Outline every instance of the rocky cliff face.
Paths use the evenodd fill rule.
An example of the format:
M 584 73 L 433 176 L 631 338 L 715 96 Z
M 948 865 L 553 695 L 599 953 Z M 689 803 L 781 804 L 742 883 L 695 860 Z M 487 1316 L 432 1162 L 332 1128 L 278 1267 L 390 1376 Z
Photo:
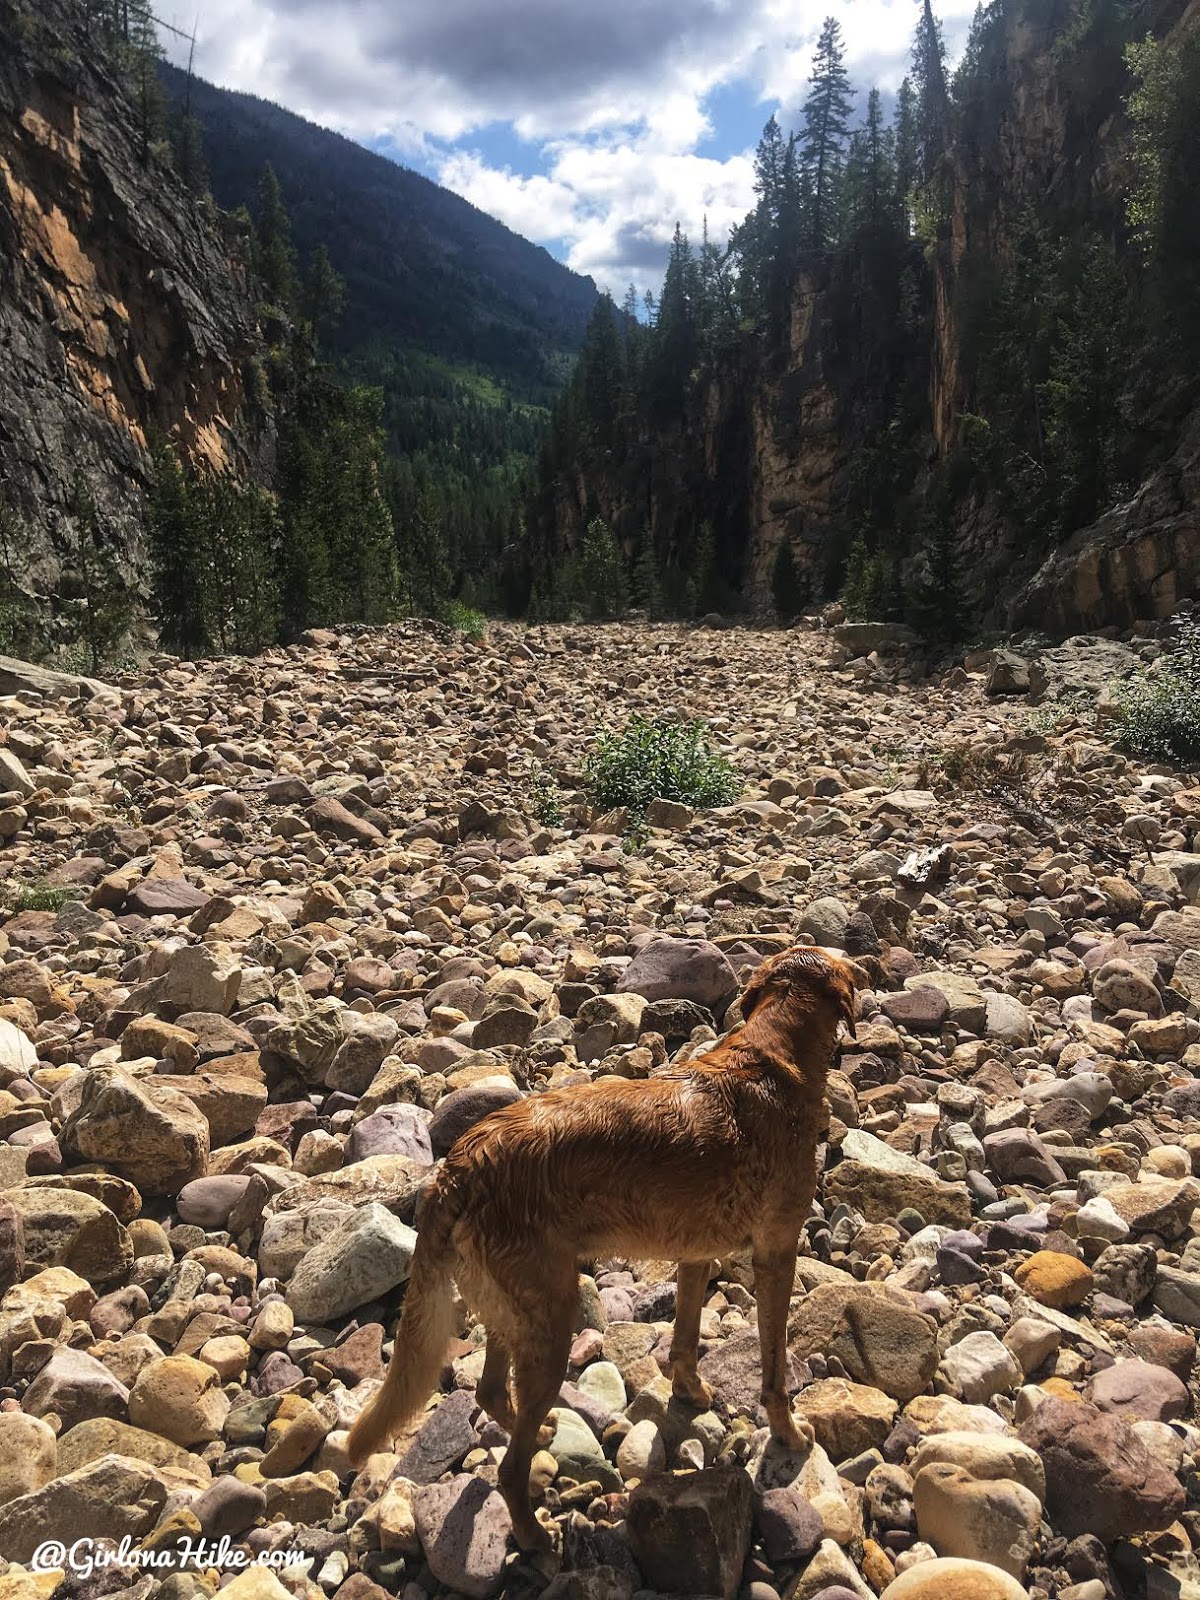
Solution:
M 0 0 L 0 491 L 18 518 L 18 546 L 10 555 L 16 577 L 33 592 L 50 593 L 69 558 L 73 532 L 69 508 L 76 480 L 85 478 L 107 527 L 131 557 L 135 551 L 139 503 L 149 467 L 148 445 L 157 437 L 172 439 L 190 462 L 218 469 L 243 468 L 253 450 L 245 400 L 245 373 L 259 343 L 242 242 L 210 206 L 200 204 L 152 151 L 144 164 L 134 113 L 70 0 Z
M 1065 233 L 1085 225 L 1111 237 L 1121 227 L 1127 179 L 1120 82 L 1112 76 L 1099 88 L 1062 71 L 1061 40 L 1083 9 L 1077 0 L 1057 0 L 1038 10 L 1010 8 L 1003 36 L 1002 80 L 1008 88 L 990 119 L 980 119 L 951 153 L 953 205 L 941 238 L 912 269 L 922 330 L 903 355 L 908 366 L 923 365 L 928 418 L 919 449 L 918 480 L 961 445 L 963 421 L 975 399 L 964 353 L 964 285 L 976 263 L 1008 259 L 1024 219 L 1035 208 L 1054 210 Z M 1063 633 L 1166 614 L 1200 582 L 1200 519 L 1195 508 L 1200 471 L 1200 413 L 1183 425 L 1169 461 L 1150 468 L 1138 491 L 1062 545 L 1039 567 L 1039 555 L 1022 549 L 996 508 L 976 493 L 961 498 L 954 513 L 970 594 L 984 620 Z M 768 606 L 772 568 L 781 542 L 790 542 L 797 568 L 819 587 L 828 531 L 845 505 L 856 458 L 887 414 L 879 405 L 867 317 L 852 338 L 841 337 L 831 303 L 841 287 L 808 273 L 797 282 L 783 377 L 762 382 L 758 391 L 746 595 L 754 610 Z M 1200 26 L 1200 0 L 1160 0 L 1146 8 L 1145 27 L 1159 38 L 1178 39 Z
M 1045 308 L 1071 279 L 1062 245 L 1097 241 L 1119 259 L 1118 272 L 1134 283 L 1141 269 L 1124 217 L 1131 176 L 1126 98 L 1133 84 L 1121 54 L 1129 39 L 1182 40 L 1200 25 L 1200 0 L 1149 0 L 1134 11 L 1093 0 L 994 0 L 974 77 L 956 101 L 956 135 L 946 160 L 949 214 L 932 244 L 862 230 L 832 258 L 801 259 L 785 327 L 739 334 L 738 356 L 715 355 L 695 378 L 682 429 L 643 434 L 638 449 L 591 461 L 556 498 L 553 516 L 560 545 L 589 515 L 607 516 L 629 549 L 650 526 L 660 555 L 691 547 L 680 531 L 713 520 L 723 575 L 752 615 L 772 612 L 772 577 L 783 546 L 811 601 L 839 592 L 849 548 L 861 533 L 894 564 L 887 580 L 901 595 L 938 580 L 922 549 L 950 528 L 963 599 L 975 625 L 1039 627 L 1062 633 L 1165 614 L 1200 581 L 1200 528 L 1194 506 L 1200 463 L 1200 422 L 1194 377 L 1166 377 L 1135 341 L 1129 357 L 1147 401 L 1133 404 L 1122 446 L 1121 470 L 1094 502 L 1111 509 L 1058 545 L 1059 529 L 1079 526 L 1060 513 L 1055 463 L 1042 417 L 1058 310 L 1038 311 L 1035 334 L 1006 330 L 1028 371 L 997 402 L 994 351 L 1001 288 L 1022 306 L 1028 251 L 1041 250 Z M 966 420 L 979 412 L 1003 425 L 1008 405 L 1041 438 L 1030 490 L 981 455 Z M 1010 462 L 1030 447 L 1018 427 L 1003 440 Z M 1172 411 L 1157 402 L 1170 389 Z

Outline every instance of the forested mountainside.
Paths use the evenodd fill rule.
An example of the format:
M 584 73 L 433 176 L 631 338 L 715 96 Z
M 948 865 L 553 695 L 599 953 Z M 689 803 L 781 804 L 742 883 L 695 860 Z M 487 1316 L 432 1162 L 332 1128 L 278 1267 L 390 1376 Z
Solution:
M 297 247 L 305 255 L 323 243 L 346 286 L 343 312 L 335 343 L 340 352 L 358 352 L 368 346 L 400 347 L 450 364 L 480 368 L 517 397 L 544 405 L 553 400 L 578 349 L 596 298 L 595 285 L 457 195 L 421 175 L 264 100 L 192 79 L 164 63 L 161 71 L 171 100 L 186 100 L 203 133 L 204 159 L 215 199 L 224 208 L 252 207 L 263 166 L 270 165 L 278 178 Z
M 301 259 L 323 245 L 345 286 L 340 320 L 325 344 L 343 375 L 383 389 L 386 444 L 396 464 L 389 485 L 394 516 L 404 522 L 416 515 L 423 497 L 444 534 L 451 564 L 462 576 L 480 572 L 499 548 L 520 535 L 527 469 L 544 431 L 547 411 L 569 375 L 598 295 L 595 285 L 460 197 L 406 168 L 262 99 L 192 80 L 164 63 L 163 81 L 173 105 L 187 104 L 202 132 L 205 165 L 214 196 L 222 208 L 254 210 L 264 167 L 274 171 Z
M 726 248 L 678 236 L 650 325 L 635 326 L 602 301 L 543 453 L 530 537 L 508 575 L 511 593 L 549 616 L 577 606 L 571 577 L 615 561 L 640 605 L 670 611 L 734 606 L 790 614 L 809 601 L 842 595 L 853 614 L 902 618 L 941 633 L 1006 622 L 1064 631 L 1166 612 L 1200 577 L 1200 160 L 1200 9 L 1195 0 L 994 0 L 979 9 L 963 60 L 951 71 L 936 18 L 925 0 L 908 78 L 889 127 L 875 93 L 857 129 L 836 22 L 823 33 L 801 126 L 791 134 L 770 123 L 757 153 L 757 205 Z
M 5 587 L 49 594 L 61 588 L 64 569 L 76 566 L 86 526 L 102 518 L 108 543 L 127 577 L 137 571 L 142 499 L 151 475 L 149 443 L 154 436 L 173 441 L 187 467 L 256 475 L 271 444 L 269 420 L 245 398 L 245 370 L 260 345 L 245 232 L 196 201 L 170 165 L 149 148 L 137 103 L 118 82 L 90 7 L 67 0 L 0 0 L 0 539 Z

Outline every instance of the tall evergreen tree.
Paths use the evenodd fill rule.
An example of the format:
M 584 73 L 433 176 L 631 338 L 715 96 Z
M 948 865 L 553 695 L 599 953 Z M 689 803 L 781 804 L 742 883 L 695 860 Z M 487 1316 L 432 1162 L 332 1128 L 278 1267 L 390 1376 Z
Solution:
M 1121 267 L 1111 246 L 1098 238 L 1085 242 L 1076 276 L 1059 312 L 1050 361 L 1050 375 L 1043 388 L 1049 465 L 1048 481 L 1054 486 L 1060 529 L 1067 533 L 1094 520 L 1111 500 L 1115 481 L 1118 443 L 1121 432 L 1120 388 L 1129 360 L 1123 312 L 1128 297 Z
M 199 121 L 185 110 L 181 110 L 175 120 L 172 136 L 173 157 L 176 170 L 188 188 L 197 195 L 207 195 L 210 191 L 210 181 L 204 154 L 202 130 Z
M 894 135 L 884 127 L 881 96 L 877 87 L 869 91 L 866 122 L 853 136 L 847 167 L 847 216 L 850 227 L 878 229 L 890 221 L 895 213 L 894 199 L 896 184 L 894 153 Z
M 740 261 L 739 290 L 744 314 L 754 321 L 764 317 L 770 307 L 772 279 L 778 254 L 780 213 L 784 202 L 787 173 L 788 142 L 784 138 L 776 116 L 772 116 L 764 128 L 757 147 L 754 164 L 754 191 L 757 198 L 754 209 L 733 232 L 733 244 Z
M 253 265 L 270 303 L 289 313 L 295 308 L 297 301 L 297 287 L 295 253 L 292 242 L 290 225 L 277 176 L 271 166 L 266 165 L 257 189 L 253 239 Z
M 647 379 L 651 402 L 660 421 L 676 421 L 681 419 L 687 384 L 696 361 L 697 351 L 696 305 L 698 293 L 698 274 L 695 259 L 687 237 L 677 222 L 674 234 L 650 351 Z
M 930 0 L 922 0 L 922 13 L 917 28 L 912 51 L 912 75 L 916 99 L 916 122 L 919 199 L 917 208 L 919 230 L 933 234 L 945 215 L 949 202 L 948 177 L 945 162 L 951 139 L 950 101 L 946 73 L 946 50 L 941 24 L 934 16 Z
M 578 362 L 576 380 L 579 385 L 584 420 L 590 442 L 596 449 L 611 450 L 617 442 L 619 417 L 622 406 L 623 364 L 621 344 L 617 333 L 615 305 L 608 293 L 602 293 L 598 299 L 588 324 Z
M 311 327 L 317 344 L 335 328 L 340 317 L 344 298 L 344 282 L 332 266 L 325 246 L 320 243 L 312 254 L 304 280 L 301 303 L 302 314 Z
M 76 559 L 83 605 L 80 632 L 89 654 L 91 671 L 99 672 L 104 661 L 126 636 L 133 620 L 134 606 L 133 596 L 122 574 L 113 545 L 105 539 L 94 497 L 84 478 L 78 477 L 73 487 L 71 508 L 76 524 Z
M 212 647 L 214 586 L 211 555 L 203 513 L 174 448 L 164 442 L 154 450 L 154 471 L 147 502 L 147 526 L 152 564 L 154 606 L 163 647 L 186 657 L 199 656 Z
M 801 160 L 809 192 L 808 238 L 813 248 L 824 249 L 835 243 L 840 194 L 853 96 L 845 66 L 840 24 L 831 16 L 824 23 L 816 49 L 800 137 Z
M 893 139 L 897 204 L 905 233 L 911 232 L 914 192 L 917 186 L 920 161 L 917 94 L 910 77 L 905 77 L 898 92 L 893 127 Z

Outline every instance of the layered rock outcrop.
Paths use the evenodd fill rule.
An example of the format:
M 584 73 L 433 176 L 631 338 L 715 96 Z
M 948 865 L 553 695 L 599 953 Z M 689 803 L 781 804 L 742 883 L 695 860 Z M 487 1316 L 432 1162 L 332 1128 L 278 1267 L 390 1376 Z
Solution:
M 77 6 L 69 0 L 0 0 L 0 489 L 15 517 L 14 549 L 6 553 L 15 578 L 33 593 L 55 589 L 75 537 L 70 505 L 78 478 L 85 479 L 107 529 L 134 563 L 140 507 L 154 438 L 172 439 L 188 462 L 221 470 L 246 468 L 252 452 L 246 402 L 246 373 L 260 343 L 243 239 L 236 224 L 190 193 L 154 147 L 144 154 L 135 112 Z

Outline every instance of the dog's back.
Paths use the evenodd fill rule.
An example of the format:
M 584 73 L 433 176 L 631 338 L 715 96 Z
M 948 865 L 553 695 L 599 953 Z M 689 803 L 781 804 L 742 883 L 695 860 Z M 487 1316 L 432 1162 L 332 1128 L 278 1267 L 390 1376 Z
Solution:
M 477 1249 L 485 1262 L 511 1250 L 514 1237 L 532 1254 L 570 1250 L 574 1263 L 605 1255 L 650 1256 L 685 1259 L 739 1248 L 748 1242 L 755 1214 L 795 1191 L 815 1156 L 821 1092 L 787 1063 L 745 1047 L 726 1049 L 643 1081 L 610 1079 L 532 1096 L 491 1115 L 457 1141 L 437 1183 L 458 1216 L 454 1237 L 456 1253 Z

